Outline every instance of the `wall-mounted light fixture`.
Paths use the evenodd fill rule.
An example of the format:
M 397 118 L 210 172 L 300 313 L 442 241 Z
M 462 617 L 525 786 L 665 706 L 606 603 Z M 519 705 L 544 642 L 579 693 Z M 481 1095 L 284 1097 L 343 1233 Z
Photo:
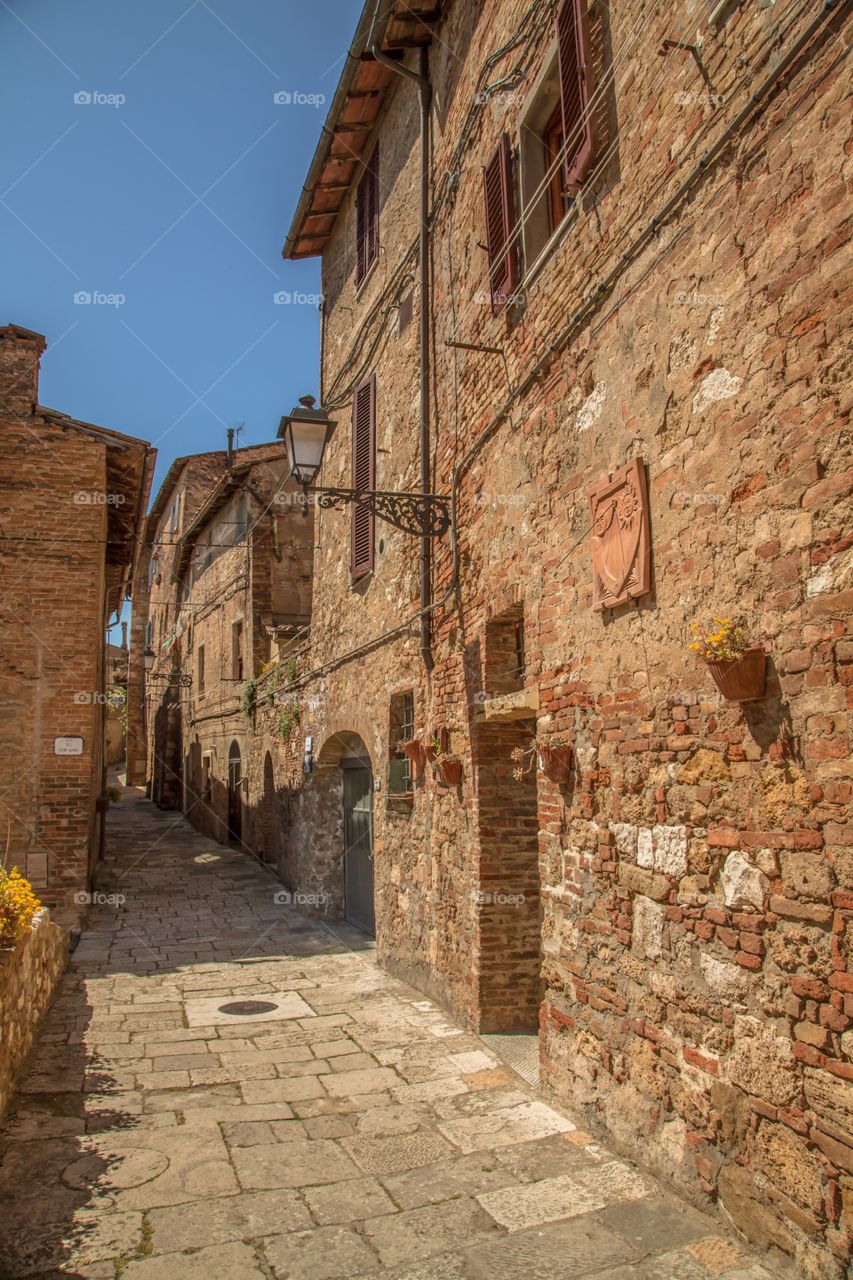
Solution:
M 373 515 L 412 535 L 418 536 L 441 537 L 450 526 L 449 498 L 440 495 L 405 492 L 311 486 L 320 469 L 328 436 L 335 425 L 322 407 L 315 407 L 314 396 L 304 396 L 290 414 L 282 417 L 277 435 L 286 441 L 290 473 L 302 486 L 305 499 L 302 512 L 306 516 L 309 499 L 323 509 L 342 509 L 354 503 L 367 507 Z

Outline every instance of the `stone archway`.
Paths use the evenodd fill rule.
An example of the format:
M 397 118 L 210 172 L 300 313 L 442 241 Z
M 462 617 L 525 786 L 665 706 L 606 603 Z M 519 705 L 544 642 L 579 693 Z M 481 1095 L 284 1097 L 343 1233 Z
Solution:
M 227 829 L 229 841 L 242 845 L 242 758 L 239 744 L 236 739 L 230 743 L 228 758 L 228 789 Z
M 373 852 L 373 764 L 363 738 L 352 730 L 340 730 L 328 736 L 318 753 L 314 772 L 311 776 L 311 790 L 316 796 L 324 795 L 325 805 L 315 807 L 315 816 L 321 820 L 322 828 L 317 841 L 326 857 L 327 878 L 331 891 L 340 903 L 340 913 L 353 925 L 372 936 L 375 931 Z
M 267 751 L 264 758 L 263 771 L 263 788 L 261 818 L 261 837 L 263 858 L 265 862 L 274 866 L 278 862 L 279 839 L 279 817 L 273 760 L 271 752 Z

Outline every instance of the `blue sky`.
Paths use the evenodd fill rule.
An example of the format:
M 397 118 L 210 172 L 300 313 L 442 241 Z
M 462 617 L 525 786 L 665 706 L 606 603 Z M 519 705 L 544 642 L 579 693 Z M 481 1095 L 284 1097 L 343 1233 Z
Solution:
M 284 263 L 279 252 L 361 9 L 361 0 L 249 0 L 151 0 L 144 6 L 100 0 L 0 0 L 0 95 L 4 116 L 0 222 L 3 264 L 1 321 L 23 324 L 47 335 L 39 398 L 52 408 L 153 441 L 159 450 L 157 482 L 176 455 L 224 446 L 226 426 L 245 421 L 242 444 L 273 439 L 281 412 L 317 383 L 319 320 L 315 303 L 276 304 L 276 292 L 319 294 L 318 262 Z M 280 92 L 326 98 L 323 104 L 273 102 Z M 74 300 L 80 294 L 114 296 L 88 303 Z
M 361 0 L 248 0 L 149 0 L 142 5 L 106 0 L 0 0 L 0 101 L 3 111 L 0 223 L 3 323 L 14 322 L 44 333 L 48 341 L 41 372 L 40 401 L 70 415 L 147 439 L 159 448 L 155 490 L 174 456 L 224 446 L 226 426 L 245 422 L 241 444 L 273 439 L 280 415 L 302 394 L 317 391 L 319 316 L 313 303 L 274 303 L 276 292 L 319 294 L 318 262 L 284 263 L 279 252 L 361 9 Z M 322 104 L 274 102 L 281 92 L 326 98 Z M 81 294 L 101 297 L 88 303 L 74 300 Z

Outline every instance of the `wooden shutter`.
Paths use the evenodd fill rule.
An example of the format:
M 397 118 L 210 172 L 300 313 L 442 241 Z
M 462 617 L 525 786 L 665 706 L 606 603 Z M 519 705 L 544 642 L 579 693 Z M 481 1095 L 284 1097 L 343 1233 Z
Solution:
M 587 0 L 564 0 L 557 17 L 558 63 L 565 148 L 564 169 L 566 188 L 573 194 L 577 192 L 590 167 L 595 148 L 594 120 L 590 111 L 591 87 L 591 68 L 587 8 Z
M 379 152 L 377 144 L 358 186 L 356 201 L 356 282 L 357 286 L 365 278 L 378 255 L 379 237 Z
M 352 444 L 352 488 L 357 489 L 373 489 L 375 485 L 375 397 L 376 393 L 375 374 L 371 376 L 355 390 L 353 405 Z M 351 569 L 353 578 L 359 578 L 374 568 L 374 539 L 375 519 L 368 507 L 362 504 L 352 504 Z
M 512 188 L 512 166 L 510 140 L 507 134 L 503 134 L 493 155 L 484 170 L 484 194 L 490 286 L 493 313 L 497 313 L 505 306 L 518 281 L 518 261 L 517 246 L 510 241 L 515 227 L 514 206 Z

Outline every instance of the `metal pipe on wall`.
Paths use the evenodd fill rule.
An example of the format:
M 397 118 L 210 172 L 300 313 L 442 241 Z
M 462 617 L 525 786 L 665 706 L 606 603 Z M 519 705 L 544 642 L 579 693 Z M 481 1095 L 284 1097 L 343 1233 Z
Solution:
M 419 444 L 421 493 L 431 494 L 430 441 L 430 371 L 429 348 L 431 323 L 430 278 L 430 135 L 432 88 L 429 76 L 428 48 L 422 45 L 419 51 L 419 70 L 415 72 L 404 64 L 387 56 L 380 48 L 389 13 L 377 20 L 382 0 L 378 0 L 367 44 L 371 54 L 377 61 L 418 85 L 420 109 L 420 184 L 419 286 L 420 290 L 419 362 Z M 420 652 L 427 671 L 432 671 L 434 664 L 431 643 L 431 540 L 427 535 L 421 538 L 420 557 Z

